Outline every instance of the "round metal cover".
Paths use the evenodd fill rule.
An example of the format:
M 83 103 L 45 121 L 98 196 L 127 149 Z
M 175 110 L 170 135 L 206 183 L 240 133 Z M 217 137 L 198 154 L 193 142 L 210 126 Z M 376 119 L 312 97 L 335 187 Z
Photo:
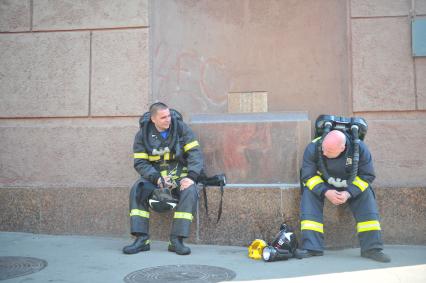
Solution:
M 164 266 L 160 266 L 142 269 L 128 274 L 124 279 L 125 282 L 130 283 L 136 283 L 143 282 L 147 283 L 172 282 L 178 283 L 182 282 L 189 283 L 203 283 L 212 282 L 229 281 L 233 279 L 236 275 L 234 271 L 225 268 L 205 265 L 168 265 Z
M 8 256 L 4 257 L 0 257 L 0 280 L 3 280 L 12 278 L 26 275 L 37 272 L 41 270 L 47 266 L 47 262 L 43 260 L 37 258 L 27 257 L 23 257 Z

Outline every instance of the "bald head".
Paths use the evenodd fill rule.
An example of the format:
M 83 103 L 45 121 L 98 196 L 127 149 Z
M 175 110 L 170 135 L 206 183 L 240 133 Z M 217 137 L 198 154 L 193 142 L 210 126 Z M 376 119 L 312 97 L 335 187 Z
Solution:
M 345 149 L 346 138 L 344 134 L 340 131 L 336 130 L 332 130 L 334 131 L 329 132 L 324 139 L 322 145 L 323 154 L 328 158 L 335 158 L 339 156 Z

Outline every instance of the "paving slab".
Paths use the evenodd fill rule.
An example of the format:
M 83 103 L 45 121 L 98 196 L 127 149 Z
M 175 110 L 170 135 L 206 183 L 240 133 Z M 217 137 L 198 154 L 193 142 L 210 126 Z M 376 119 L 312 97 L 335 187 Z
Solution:
M 6 280 L 3 282 L 124 282 L 124 278 L 131 273 L 145 268 L 169 265 L 204 265 L 225 268 L 231 270 L 236 274 L 234 281 L 266 282 L 306 282 L 313 280 L 320 282 L 353 282 L 361 280 L 368 282 L 373 282 L 372 278 L 379 278 L 381 282 L 426 282 L 426 246 L 413 246 L 391 245 L 385 247 L 386 252 L 393 258 L 391 263 L 380 263 L 359 257 L 359 249 L 327 250 L 324 256 L 300 260 L 294 259 L 269 263 L 248 258 L 246 247 L 190 244 L 192 251 L 190 256 L 179 256 L 167 251 L 167 242 L 153 241 L 150 251 L 133 255 L 125 255 L 121 253 L 122 247 L 132 241 L 128 238 L 117 238 L 74 236 L 64 236 L 7 232 L 0 232 L 0 256 L 14 256 L 38 258 L 47 261 L 47 266 L 38 272 Z

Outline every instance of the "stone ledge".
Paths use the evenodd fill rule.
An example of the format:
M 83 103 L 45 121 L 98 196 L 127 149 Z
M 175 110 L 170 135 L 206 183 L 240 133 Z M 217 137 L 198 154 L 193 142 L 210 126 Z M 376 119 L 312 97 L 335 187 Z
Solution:
M 129 234 L 128 203 L 129 188 L 120 187 L 112 188 L 4 188 L 0 189 L 0 213 L 2 217 L 0 224 L 0 231 L 28 232 L 50 234 L 103 235 L 123 236 Z M 197 215 L 194 221 L 189 241 L 195 243 L 245 246 L 257 237 L 270 241 L 278 231 L 280 223 L 284 221 L 294 227 L 299 228 L 299 207 L 300 197 L 299 188 L 280 188 L 242 187 L 238 188 L 225 188 L 222 217 L 219 223 L 216 223 L 217 214 L 220 198 L 219 188 L 209 188 L 207 192 L 209 209 L 209 216 L 205 212 L 202 192 Z M 426 218 L 426 188 L 377 188 L 376 194 L 381 215 L 384 240 L 386 244 L 426 244 L 424 219 Z M 355 223 L 349 210 L 342 207 L 337 208 L 328 203 L 324 207 L 326 247 L 333 248 L 354 247 L 358 245 L 355 229 Z M 152 213 L 151 228 L 151 238 L 157 240 L 168 240 L 172 215 Z
M 273 112 L 271 113 L 244 113 L 222 114 L 203 114 L 193 115 L 190 120 L 190 125 L 198 137 L 203 148 L 208 175 L 213 175 L 222 172 L 226 172 L 229 183 L 293 183 L 298 182 L 297 177 L 298 173 L 296 168 L 300 168 L 299 161 L 303 159 L 304 145 L 310 142 L 310 129 L 311 125 L 306 112 Z

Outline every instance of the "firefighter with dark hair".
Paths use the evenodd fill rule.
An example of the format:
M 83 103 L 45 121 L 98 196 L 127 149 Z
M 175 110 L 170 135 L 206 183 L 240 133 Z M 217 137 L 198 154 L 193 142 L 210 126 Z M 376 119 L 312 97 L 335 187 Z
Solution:
M 354 129 L 348 121 L 348 132 L 337 129 L 332 129 L 312 141 L 305 149 L 301 171 L 302 192 L 301 205 L 301 249 L 296 250 L 296 256 L 300 258 L 323 255 L 324 246 L 323 207 L 325 198 L 336 206 L 348 203 L 357 224 L 357 231 L 361 249 L 361 256 L 380 262 L 390 262 L 390 257 L 382 252 L 383 245 L 377 205 L 371 184 L 375 178 L 372 157 L 365 143 L 356 136 L 355 140 L 350 134 L 350 129 Z M 329 122 L 330 128 L 333 123 L 334 116 L 325 116 L 331 117 Z M 352 170 L 355 162 L 356 168 Z M 351 178 L 351 171 L 354 171 Z
M 188 237 L 190 233 L 190 226 L 194 216 L 198 199 L 196 183 L 203 169 L 203 160 L 201 148 L 193 132 L 182 120 L 182 116 L 176 110 L 170 109 L 164 103 L 158 102 L 151 105 L 149 111 L 140 118 L 140 129 L 136 135 L 133 146 L 134 156 L 134 167 L 141 177 L 133 186 L 130 193 L 130 218 L 131 234 L 136 237 L 134 243 L 123 248 L 123 254 L 133 254 L 150 249 L 149 228 L 150 209 L 160 212 L 174 209 L 173 221 L 168 248 L 169 251 L 182 255 L 190 254 L 190 248 L 184 245 L 183 239 Z

